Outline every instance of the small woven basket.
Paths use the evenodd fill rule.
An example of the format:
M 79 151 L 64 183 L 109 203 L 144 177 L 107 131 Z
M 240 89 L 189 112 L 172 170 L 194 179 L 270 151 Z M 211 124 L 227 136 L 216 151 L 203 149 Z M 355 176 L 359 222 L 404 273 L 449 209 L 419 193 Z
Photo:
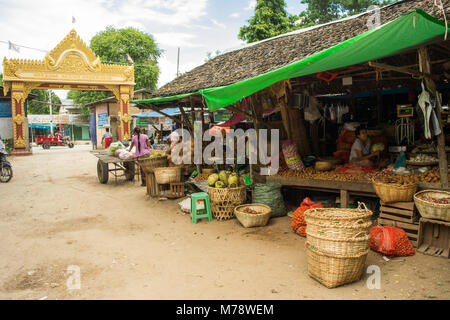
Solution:
M 271 212 L 271 207 L 261 204 L 250 204 L 248 205 L 242 205 L 235 208 L 234 211 L 235 215 L 238 220 L 245 228 L 260 227 L 266 226 L 270 218 Z M 248 213 L 243 210 L 250 209 L 259 213 L 255 214 Z
M 377 195 L 384 203 L 407 202 L 413 201 L 414 194 L 417 192 L 418 185 L 417 183 L 413 184 L 404 185 L 396 184 L 389 184 L 374 180 L 373 178 L 372 183 Z
M 168 165 L 168 157 L 164 155 L 164 156 L 156 158 L 151 158 L 149 157 L 141 159 L 138 160 L 139 164 L 145 173 L 153 173 L 155 168 L 163 167 L 167 167 Z
M 445 198 L 450 197 L 450 192 L 445 191 L 431 190 L 426 190 L 415 194 L 414 199 L 415 204 L 418 210 L 422 217 L 430 219 L 442 220 L 445 221 L 450 222 L 450 204 L 440 204 L 427 201 L 420 198 L 420 196 L 430 196 L 436 198 Z
M 363 273 L 366 260 L 369 250 L 353 256 L 350 255 L 346 256 L 335 256 L 323 253 L 308 242 L 307 241 L 306 246 L 308 262 L 308 270 L 309 276 L 331 289 L 343 285 L 355 282 L 360 280 Z
M 154 171 L 155 176 L 157 184 L 165 184 L 176 183 L 181 182 L 181 168 L 179 167 L 163 167 L 159 168 L 155 168 Z
M 208 195 L 210 200 L 211 206 L 211 210 L 214 217 L 218 220 L 227 220 L 235 218 L 234 211 L 236 207 L 245 203 L 247 194 L 245 185 L 237 188 L 216 188 L 208 187 Z

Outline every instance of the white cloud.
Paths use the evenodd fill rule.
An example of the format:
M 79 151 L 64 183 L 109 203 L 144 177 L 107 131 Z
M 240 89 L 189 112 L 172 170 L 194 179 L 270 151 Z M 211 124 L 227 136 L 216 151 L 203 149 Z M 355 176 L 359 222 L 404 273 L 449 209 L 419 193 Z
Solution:
M 233 18 L 239 18 L 240 17 L 240 13 L 237 12 L 235 13 L 230 14 L 230 17 Z
M 250 0 L 246 9 L 245 7 L 246 12 L 247 11 L 251 11 L 255 9 L 256 7 L 256 2 L 257 4 L 256 0 Z
M 210 19 L 213 24 L 218 27 L 224 29 L 226 29 L 226 25 L 222 23 L 220 23 L 216 20 L 214 19 Z
M 197 37 L 192 34 L 177 32 L 164 32 L 160 33 L 155 33 L 153 34 L 158 44 L 161 45 L 171 47 L 177 47 L 194 48 L 203 47 L 205 46 L 199 43 L 200 42 L 193 40 Z

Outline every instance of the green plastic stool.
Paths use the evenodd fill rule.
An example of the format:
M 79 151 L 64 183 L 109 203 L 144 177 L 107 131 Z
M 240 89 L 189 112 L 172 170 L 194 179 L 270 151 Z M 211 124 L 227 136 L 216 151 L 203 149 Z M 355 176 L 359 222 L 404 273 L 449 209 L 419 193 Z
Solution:
M 207 193 L 202 192 L 200 193 L 195 193 L 191 195 L 191 215 L 192 223 L 197 224 L 197 220 L 200 219 L 204 218 L 208 218 L 209 222 L 212 222 L 213 218 L 212 217 L 211 208 L 209 198 Z M 206 209 L 197 209 L 197 201 L 199 200 L 204 200 L 205 208 Z M 205 214 L 198 214 L 199 211 L 206 212 Z

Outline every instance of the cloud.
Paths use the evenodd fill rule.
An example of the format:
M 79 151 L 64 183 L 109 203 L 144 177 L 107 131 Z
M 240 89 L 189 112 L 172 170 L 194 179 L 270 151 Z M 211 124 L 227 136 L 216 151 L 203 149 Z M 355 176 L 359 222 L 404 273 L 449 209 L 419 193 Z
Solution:
M 248 4 L 247 8 L 246 8 L 243 10 L 250 11 L 251 11 L 255 9 L 256 7 L 256 0 L 250 0 Z
M 226 29 L 226 25 L 222 23 L 220 23 L 216 20 L 214 19 L 210 19 L 211 22 L 216 26 L 223 29 Z
M 197 37 L 192 34 L 177 32 L 163 32 L 159 33 L 155 33 L 153 34 L 158 44 L 165 46 L 172 47 L 176 47 L 195 48 L 204 47 L 204 45 L 198 43 L 200 42 L 193 40 Z
M 240 17 L 240 13 L 237 12 L 235 13 L 230 14 L 230 17 L 233 18 L 239 18 Z

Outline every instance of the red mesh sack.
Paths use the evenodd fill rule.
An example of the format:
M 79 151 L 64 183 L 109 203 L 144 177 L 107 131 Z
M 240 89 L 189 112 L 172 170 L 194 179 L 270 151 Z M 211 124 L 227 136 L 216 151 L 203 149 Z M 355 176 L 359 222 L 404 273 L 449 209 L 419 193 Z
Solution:
M 306 237 L 306 228 L 305 211 L 315 208 L 323 208 L 323 205 L 320 203 L 315 203 L 308 198 L 305 198 L 301 205 L 294 213 L 291 223 L 292 229 L 297 233 L 305 237 Z
M 350 152 L 351 154 L 350 150 L 337 150 L 333 155 L 335 159 L 340 160 L 345 162 L 349 162 Z
M 298 228 L 296 232 L 298 234 L 303 237 L 307 237 L 306 230 L 307 226 L 302 226 Z
M 369 244 L 371 249 L 378 252 L 391 256 L 400 256 L 402 257 L 415 255 L 415 251 L 413 247 L 410 242 L 406 233 L 403 229 L 395 227 L 387 226 L 384 227 L 380 226 L 374 226 L 370 231 L 370 239 Z

